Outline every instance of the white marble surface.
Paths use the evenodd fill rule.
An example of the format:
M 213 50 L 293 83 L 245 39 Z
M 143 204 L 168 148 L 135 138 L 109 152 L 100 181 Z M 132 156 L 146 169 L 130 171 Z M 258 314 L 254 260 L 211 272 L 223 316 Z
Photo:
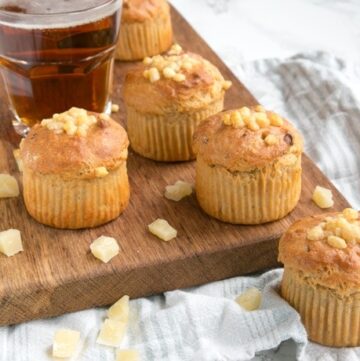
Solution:
M 239 59 L 252 60 L 263 58 L 289 56 L 299 52 L 319 50 L 330 52 L 337 56 L 352 59 L 360 59 L 360 0 L 172 0 L 172 3 L 218 53 L 227 57 L 230 54 L 236 55 Z

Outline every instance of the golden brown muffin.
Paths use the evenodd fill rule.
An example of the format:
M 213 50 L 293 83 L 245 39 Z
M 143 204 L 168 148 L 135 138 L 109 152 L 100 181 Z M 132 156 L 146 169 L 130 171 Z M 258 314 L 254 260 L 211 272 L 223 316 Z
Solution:
M 129 203 L 129 187 L 126 164 L 127 157 L 128 139 L 126 132 L 120 125 L 104 114 L 89 113 L 82 109 L 72 108 L 67 112 L 60 114 L 56 114 L 50 119 L 46 119 L 32 128 L 27 137 L 21 144 L 21 158 L 23 162 L 23 177 L 24 199 L 26 207 L 31 216 L 41 223 L 58 228 L 68 228 L 73 229 L 98 226 L 118 217 Z
M 169 3 L 165 0 L 124 0 L 121 23 L 121 29 L 116 51 L 116 58 L 120 60 L 125 60 L 129 61 L 142 59 L 147 56 L 152 56 L 163 52 L 169 49 L 173 40 L 173 34 Z
M 197 154 L 196 171 L 196 192 L 198 201 L 203 210 L 210 215 L 225 222 L 240 224 L 258 224 L 272 221 L 282 218 L 294 208 L 299 200 L 301 189 L 301 158 L 303 147 L 302 138 L 296 129 L 288 122 L 273 112 L 267 111 L 261 106 L 251 108 L 245 107 L 220 113 L 201 123 L 194 135 L 194 150 Z
M 209 62 L 198 55 L 183 52 L 179 45 L 174 45 L 169 53 L 165 56 L 157 56 L 145 59 L 143 64 L 130 70 L 126 76 L 124 86 L 124 99 L 127 111 L 127 125 L 131 146 L 135 151 L 145 157 L 160 161 L 181 161 L 193 159 L 194 155 L 191 144 L 193 132 L 200 122 L 223 109 L 225 91 L 232 83 L 225 80 L 217 68 Z
M 283 263 L 285 268 L 281 285 L 281 294 L 300 314 L 310 339 L 323 345 L 339 347 L 354 346 L 360 346 L 360 226 L 358 210 L 347 209 L 340 213 L 331 213 L 302 219 L 293 224 L 280 240 L 279 251 L 279 261 Z

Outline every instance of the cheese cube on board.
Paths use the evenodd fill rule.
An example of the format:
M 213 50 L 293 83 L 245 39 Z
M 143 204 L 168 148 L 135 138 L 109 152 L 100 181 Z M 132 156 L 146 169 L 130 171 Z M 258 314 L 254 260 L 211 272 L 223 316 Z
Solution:
M 114 238 L 110 237 L 102 236 L 91 243 L 90 247 L 91 251 L 94 256 L 99 259 L 103 262 L 106 263 L 108 262 L 120 252 L 120 248 L 117 242 Z
M 139 354 L 137 350 L 128 349 L 124 350 L 118 350 L 116 354 L 116 361 L 139 361 L 140 359 Z
M 256 288 L 249 288 L 239 296 L 236 298 L 236 302 L 243 308 L 248 311 L 252 311 L 258 309 L 260 306 L 262 299 L 262 295 L 260 291 Z
M 174 185 L 170 185 L 166 186 L 165 193 L 165 197 L 170 200 L 177 201 L 179 201 L 185 197 L 191 195 L 193 191 L 191 184 L 183 181 L 177 181 Z
M 14 229 L 10 229 L 5 231 L 0 232 L 0 252 L 4 254 L 9 257 L 10 257 L 22 251 L 23 251 L 23 247 L 21 238 L 21 234 L 19 230 Z
M 149 231 L 156 236 L 161 239 L 165 241 L 169 241 L 177 236 L 177 230 L 172 227 L 169 224 L 166 220 L 162 219 L 158 219 L 152 223 L 148 226 Z
M 108 312 L 108 316 L 109 318 L 127 323 L 128 322 L 129 312 L 129 296 L 125 295 L 109 308 Z
M 99 335 L 96 341 L 99 344 L 112 347 L 119 347 L 122 341 L 125 334 L 127 324 L 124 322 L 112 319 L 106 319 L 103 323 L 101 327 Z
M 53 346 L 53 356 L 59 358 L 69 358 L 73 356 L 76 350 L 80 337 L 80 332 L 68 329 L 61 329 L 56 332 L 54 337 Z
M 332 207 L 334 205 L 333 196 L 331 190 L 320 186 L 316 186 L 312 198 L 318 207 L 323 208 L 323 209 Z
M 20 192 L 19 191 L 19 187 L 16 179 L 12 176 L 8 174 L 0 174 L 0 198 L 6 198 L 15 197 L 19 196 Z

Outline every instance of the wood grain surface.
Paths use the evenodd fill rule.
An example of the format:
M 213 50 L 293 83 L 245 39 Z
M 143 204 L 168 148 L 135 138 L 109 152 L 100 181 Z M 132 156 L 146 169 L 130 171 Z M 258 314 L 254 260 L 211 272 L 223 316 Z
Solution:
M 306 155 L 303 161 L 303 190 L 299 205 L 289 216 L 277 222 L 258 226 L 239 226 L 222 223 L 207 216 L 199 208 L 194 195 L 178 203 L 167 200 L 163 195 L 165 186 L 180 179 L 194 182 L 194 163 L 162 164 L 144 159 L 130 152 L 128 164 L 132 195 L 130 205 L 121 217 L 104 226 L 93 229 L 76 231 L 57 230 L 39 224 L 27 214 L 22 198 L 0 200 L 0 230 L 16 228 L 21 230 L 25 251 L 11 258 L 0 255 L 0 325 L 13 324 L 37 318 L 44 318 L 82 309 L 110 304 L 126 293 L 133 298 L 150 295 L 174 289 L 192 286 L 277 266 L 277 243 L 280 236 L 292 222 L 301 217 L 321 212 L 310 200 L 314 187 L 319 184 L 333 189 L 335 202 L 334 210 L 341 210 L 349 204 Z M 227 94 L 226 108 L 255 104 L 256 100 L 179 14 L 173 9 L 172 14 L 177 41 L 189 50 L 199 53 L 213 62 L 234 85 Z M 13 130 L 10 122 L 11 118 L 2 84 L 0 118 L 0 172 L 12 173 L 22 183 L 12 152 L 20 140 Z M 113 236 L 118 240 L 123 251 L 108 264 L 103 264 L 89 253 L 89 244 L 100 235 Z M 149 234 L 146 225 L 157 218 L 166 218 L 178 231 L 178 238 L 166 243 Z M 113 97 L 115 103 L 121 104 L 121 87 L 124 71 L 133 64 L 117 63 L 115 69 L 115 87 Z M 120 111 L 113 117 L 125 125 L 125 115 Z

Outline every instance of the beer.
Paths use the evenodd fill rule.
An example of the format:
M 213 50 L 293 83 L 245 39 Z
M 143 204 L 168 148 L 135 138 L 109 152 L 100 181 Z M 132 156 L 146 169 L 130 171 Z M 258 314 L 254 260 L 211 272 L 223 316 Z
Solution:
M 105 111 L 110 102 L 114 50 L 119 31 L 120 22 L 121 0 L 44 0 L 40 1 L 18 0 L 0 0 L 0 66 L 12 109 L 18 121 L 28 126 L 75 106 L 98 112 Z

